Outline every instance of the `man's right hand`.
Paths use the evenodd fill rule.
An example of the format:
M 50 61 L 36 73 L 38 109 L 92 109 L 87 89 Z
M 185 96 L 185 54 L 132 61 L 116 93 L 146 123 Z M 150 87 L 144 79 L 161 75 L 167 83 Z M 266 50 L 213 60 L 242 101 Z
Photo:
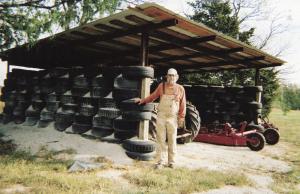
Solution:
M 135 97 L 134 102 L 140 105 L 142 104 L 141 101 L 141 99 L 140 98 L 136 98 Z

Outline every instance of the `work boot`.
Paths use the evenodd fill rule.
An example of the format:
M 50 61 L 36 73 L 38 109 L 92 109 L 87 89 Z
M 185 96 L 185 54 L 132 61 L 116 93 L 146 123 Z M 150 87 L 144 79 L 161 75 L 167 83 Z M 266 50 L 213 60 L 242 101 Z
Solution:
M 156 166 L 153 168 L 158 169 L 162 169 L 163 168 L 163 164 L 160 162 L 154 165 Z
M 172 168 L 172 169 L 176 167 L 173 165 L 175 164 L 171 163 L 167 165 L 168 168 Z

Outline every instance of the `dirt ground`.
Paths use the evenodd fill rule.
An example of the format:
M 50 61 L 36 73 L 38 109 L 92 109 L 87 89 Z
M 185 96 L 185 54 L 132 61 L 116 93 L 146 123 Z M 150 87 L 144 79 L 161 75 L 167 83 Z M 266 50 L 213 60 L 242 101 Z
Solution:
M 271 174 L 278 172 L 287 172 L 291 170 L 291 167 L 283 161 L 273 159 L 279 156 L 284 155 L 287 149 L 286 145 L 282 143 L 277 144 L 275 150 L 273 146 L 266 146 L 262 151 L 258 152 L 251 151 L 246 147 L 236 147 L 220 146 L 202 143 L 195 142 L 182 145 L 178 145 L 178 149 L 177 166 L 193 169 L 207 169 L 219 171 L 233 171 L 242 172 L 247 175 L 250 180 L 254 183 L 252 187 L 241 187 L 227 186 L 220 189 L 212 190 L 204 193 L 210 194 L 239 193 L 275 193 L 269 188 L 273 182 Z M 76 153 L 71 159 L 83 161 L 89 161 L 94 158 L 101 156 L 111 160 L 116 168 L 109 169 L 99 175 L 99 176 L 124 182 L 124 186 L 129 185 L 126 180 L 122 180 L 122 174 L 126 171 L 123 169 L 129 169 L 134 170 L 135 161 L 127 157 L 119 141 L 115 140 L 112 136 L 101 140 L 93 138 L 87 134 L 84 135 L 70 134 L 70 130 L 63 132 L 56 131 L 51 124 L 48 128 L 27 127 L 20 125 L 10 124 L 4 125 L 0 124 L 0 133 L 4 134 L 6 139 L 13 139 L 20 149 L 27 150 L 33 153 L 38 152 L 42 146 L 50 150 L 57 150 L 74 149 Z M 142 165 L 153 165 L 153 162 L 143 162 Z

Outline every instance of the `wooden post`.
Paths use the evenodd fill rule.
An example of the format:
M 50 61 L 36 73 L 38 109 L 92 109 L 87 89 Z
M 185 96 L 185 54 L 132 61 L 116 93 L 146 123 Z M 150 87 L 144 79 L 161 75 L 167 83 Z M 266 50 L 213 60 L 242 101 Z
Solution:
M 143 32 L 141 37 L 141 41 L 140 60 L 140 65 L 143 66 L 147 66 L 148 64 L 148 46 L 149 38 L 148 33 Z M 147 120 L 143 121 L 140 121 L 139 126 L 139 139 L 144 140 L 148 140 L 149 126 L 149 121 Z M 147 97 L 150 93 L 150 78 L 143 78 L 141 84 L 141 89 L 140 94 L 141 98 L 143 98 Z
M 260 80 L 260 69 L 258 68 L 256 68 L 255 75 L 255 86 L 257 86 L 261 85 Z M 256 95 L 256 101 L 260 103 L 261 101 L 261 92 L 257 92 Z
M 10 63 L 11 62 L 7 61 L 7 69 L 6 78 L 10 77 L 9 76 L 10 68 Z

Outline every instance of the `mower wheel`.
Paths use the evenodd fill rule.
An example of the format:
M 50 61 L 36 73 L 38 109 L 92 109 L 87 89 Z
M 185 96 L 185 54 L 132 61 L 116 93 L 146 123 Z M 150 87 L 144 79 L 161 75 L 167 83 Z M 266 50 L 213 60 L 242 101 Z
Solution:
M 247 141 L 246 143 L 249 148 L 253 151 L 259 151 L 263 149 L 265 144 L 265 139 L 263 135 L 259 133 L 252 133 L 248 135 L 247 136 Z
M 278 143 L 280 138 L 280 134 L 279 134 L 278 130 L 277 130 L 273 128 L 269 128 L 265 130 L 263 134 L 265 138 L 266 142 L 267 143 L 271 145 L 274 145 Z

